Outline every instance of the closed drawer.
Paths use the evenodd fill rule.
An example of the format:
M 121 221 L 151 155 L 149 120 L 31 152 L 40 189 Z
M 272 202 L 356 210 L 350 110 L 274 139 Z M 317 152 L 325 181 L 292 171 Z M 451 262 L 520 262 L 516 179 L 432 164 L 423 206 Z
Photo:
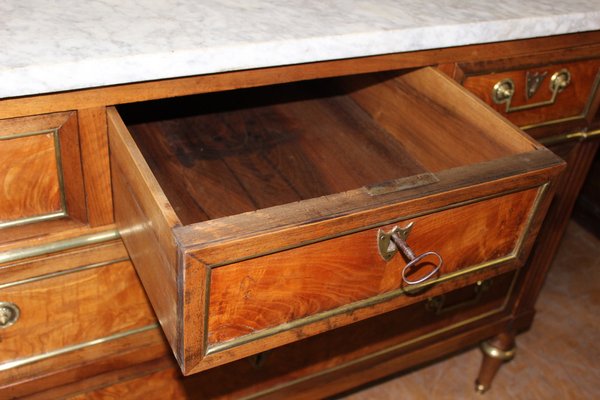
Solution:
M 507 306 L 517 273 L 511 272 L 449 292 L 443 296 L 431 298 L 394 311 L 304 340 L 184 378 L 175 369 L 168 369 L 85 394 L 81 398 L 101 398 L 121 395 L 134 399 L 152 397 L 159 393 L 172 399 L 186 399 L 193 393 L 195 398 L 210 399 L 233 398 L 314 398 L 334 394 L 323 392 L 323 382 L 331 382 L 354 373 L 351 379 L 345 379 L 346 384 L 331 385 L 339 392 L 391 373 L 390 369 L 382 368 L 378 362 L 388 361 L 392 358 L 401 357 L 450 333 L 483 325 L 491 319 L 507 314 Z M 412 352 L 411 361 L 405 362 L 404 369 L 419 362 Z M 310 393 L 310 388 L 320 388 L 319 394 Z M 437 349 L 438 355 L 454 349 Z
M 86 221 L 85 199 L 78 136 L 78 125 L 76 113 L 67 112 L 30 117 L 0 120 L 0 158 L 3 162 L 0 172 L 0 242 L 15 240 L 19 230 L 25 230 L 31 224 L 57 220 L 63 221 L 65 226 Z
M 522 128 L 532 128 L 538 126 L 586 119 L 589 115 L 600 80 L 600 59 L 581 61 L 507 68 L 503 65 L 460 65 L 464 73 L 462 80 L 464 87 L 478 96 L 497 111 Z
M 77 374 L 81 377 L 103 372 L 102 368 L 110 369 L 109 358 L 131 352 L 136 346 L 136 341 L 145 343 L 148 347 L 145 351 L 157 353 L 144 333 L 155 329 L 155 317 L 124 249 L 121 243 L 113 242 L 108 244 L 0 265 L 0 315 L 4 320 L 0 329 L 0 340 L 2 347 L 0 354 L 0 391 L 10 391 L 9 387 L 41 377 L 46 377 L 36 384 L 39 390 L 48 384 L 47 377 L 62 372 L 61 376 L 54 378 L 54 384 L 61 383 L 62 379 L 73 379 L 66 370 L 85 369 Z M 99 359 L 103 359 L 105 364 L 88 365 Z M 132 361 L 120 360 L 122 367 Z
M 128 106 L 108 111 L 116 220 L 122 236 L 171 346 L 186 375 L 396 309 L 423 299 L 425 295 L 437 295 L 520 266 L 539 226 L 546 185 L 562 167 L 561 161 L 437 71 L 429 68 L 406 73 L 398 72 L 268 87 Z M 427 252 L 437 252 L 414 263 L 397 252 L 401 235 L 416 257 Z M 412 231 L 399 232 L 391 245 L 384 236 L 396 226 L 403 228 L 412 223 Z

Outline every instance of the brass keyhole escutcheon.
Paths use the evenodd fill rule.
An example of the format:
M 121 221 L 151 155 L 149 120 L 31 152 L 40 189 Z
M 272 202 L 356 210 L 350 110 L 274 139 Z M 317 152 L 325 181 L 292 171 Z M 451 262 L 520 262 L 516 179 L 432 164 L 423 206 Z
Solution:
M 404 228 L 396 226 L 390 231 L 386 233 L 379 228 L 377 235 L 378 239 L 378 248 L 380 256 L 386 261 L 389 261 L 399 250 L 408 262 L 402 270 L 401 275 L 403 282 L 409 285 L 414 285 L 422 283 L 436 275 L 443 265 L 443 259 L 437 252 L 429 251 L 416 255 L 407 243 L 408 236 L 413 226 L 412 222 Z M 419 265 L 427 257 L 437 259 L 435 266 L 431 271 L 424 276 L 415 280 L 411 279 L 407 276 L 415 266 Z

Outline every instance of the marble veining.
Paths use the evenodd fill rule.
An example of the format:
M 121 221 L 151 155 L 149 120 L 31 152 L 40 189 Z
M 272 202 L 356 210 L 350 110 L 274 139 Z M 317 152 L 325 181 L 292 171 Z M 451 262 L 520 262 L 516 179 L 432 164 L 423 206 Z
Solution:
M 40 0 L 16 1 L 0 1 L 0 98 L 235 70 L 408 51 L 567 33 L 600 29 L 600 0 L 539 0 L 529 2 L 521 0 L 448 0 L 426 1 L 390 0 L 218 0 L 102 0 L 49 2 Z

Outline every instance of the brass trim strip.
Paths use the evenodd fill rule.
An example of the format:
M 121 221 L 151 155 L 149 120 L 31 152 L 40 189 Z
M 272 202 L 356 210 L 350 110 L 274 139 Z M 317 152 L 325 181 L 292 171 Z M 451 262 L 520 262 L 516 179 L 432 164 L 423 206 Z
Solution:
M 323 312 L 264 329 L 255 333 L 248 334 L 229 341 L 215 344 L 207 346 L 206 355 L 210 355 L 284 332 L 298 327 L 307 325 L 342 314 L 351 312 L 358 309 L 365 308 L 388 301 L 394 298 L 437 284 L 493 266 L 507 263 L 516 259 L 514 252 L 509 255 L 479 264 L 472 267 L 459 270 L 445 275 L 437 279 L 413 285 L 407 290 L 402 288 L 348 304 Z
M 8 135 L 4 135 L 0 136 L 0 141 L 3 140 L 8 140 L 26 137 L 30 136 L 34 136 L 44 134 L 51 133 L 55 132 L 58 128 L 51 128 L 53 129 L 48 129 L 37 131 L 23 132 L 23 133 Z
M 60 197 L 61 208 L 67 216 L 68 212 L 66 204 L 66 197 L 64 181 L 64 171 L 62 165 L 62 160 L 60 138 L 58 132 L 60 128 L 55 128 L 53 134 L 54 143 L 55 149 L 55 156 Z
M 383 226 L 444 211 L 451 209 L 473 204 L 511 194 L 536 188 L 542 185 L 537 185 L 527 186 L 489 195 L 454 203 L 444 206 L 412 214 L 405 215 L 395 218 L 343 231 L 313 239 L 300 242 L 270 250 L 253 254 L 246 256 L 207 265 L 210 268 L 217 268 L 251 259 L 265 256 L 325 241 L 375 228 L 379 228 Z
M 60 210 L 48 213 L 1 222 L 0 223 L 0 229 L 51 220 L 58 219 L 68 216 L 68 213 L 66 205 L 66 198 L 62 164 L 62 158 L 60 149 L 59 128 L 54 128 L 40 131 L 28 132 L 17 134 L 0 136 L 0 140 L 8 140 L 45 134 L 51 134 L 54 144 L 55 156 L 59 194 Z
M 520 270 L 516 270 L 508 291 L 501 306 L 495 309 L 479 315 L 433 331 L 386 348 L 345 363 L 302 377 L 281 384 L 241 398 L 245 400 L 251 400 L 303 382 L 321 376 L 370 360 L 401 349 L 455 329 L 459 328 L 501 312 L 505 310 L 515 286 Z
M 584 131 L 566 134 L 561 134 L 539 139 L 537 140 L 545 146 L 553 145 L 571 141 L 581 141 L 590 140 L 600 136 L 600 129 L 587 132 Z
M 527 221 L 521 234 L 514 247 L 513 252 L 514 257 L 517 258 L 523 249 L 523 245 L 525 241 L 530 234 L 531 225 L 532 225 L 534 217 L 537 215 L 539 207 L 546 194 L 547 191 L 550 184 L 547 182 L 539 187 L 539 188 L 529 213 L 527 217 Z
M 0 253 L 0 264 L 52 253 L 79 247 L 95 244 L 120 238 L 119 232 L 116 230 L 109 230 L 103 232 L 91 234 L 63 240 L 30 247 L 11 250 Z
M 0 284 L 0 290 L 16 286 L 53 278 L 69 274 L 88 270 L 108 265 L 126 261 L 130 261 L 128 257 L 122 257 L 116 259 L 90 264 L 66 270 L 58 271 L 29 278 L 24 279 L 16 281 Z
M 67 216 L 67 214 L 63 208 L 62 210 L 55 212 L 28 217 L 2 222 L 0 222 L 0 229 L 16 226 L 25 225 L 25 224 L 41 222 L 51 220 L 58 219 Z
M 111 335 L 74 345 L 67 346 L 41 354 L 14 360 L 0 364 L 0 371 L 4 371 L 10 369 L 38 362 L 47 359 L 93 346 L 119 339 L 132 335 L 145 332 L 159 327 L 157 323 L 148 325 Z
M 298 327 L 307 325 L 345 313 L 351 312 L 357 309 L 369 307 L 418 290 L 482 270 L 497 265 L 501 265 L 516 260 L 529 233 L 531 225 L 546 191 L 547 183 L 538 188 L 538 192 L 529 212 L 528 219 L 520 235 L 517 239 L 511 252 L 507 255 L 446 274 L 436 279 L 411 286 L 406 289 L 402 288 L 348 304 L 320 313 L 312 315 L 249 334 L 224 342 L 206 346 L 206 355 L 212 354 L 226 350 L 287 331 Z M 205 326 L 208 327 L 208 319 L 209 311 L 206 310 Z M 511 193 L 503 193 L 495 197 L 499 197 Z M 530 189 L 521 189 L 525 191 Z

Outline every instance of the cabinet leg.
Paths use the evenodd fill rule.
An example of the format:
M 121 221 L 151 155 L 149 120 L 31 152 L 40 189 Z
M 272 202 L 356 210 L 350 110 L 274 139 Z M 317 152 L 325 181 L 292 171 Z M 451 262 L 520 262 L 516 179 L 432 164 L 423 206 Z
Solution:
M 479 375 L 476 381 L 476 391 L 479 393 L 484 393 L 491 387 L 491 383 L 503 362 L 511 360 L 514 356 L 515 352 L 515 345 L 514 334 L 510 333 L 502 333 L 492 339 L 481 344 L 481 348 L 483 353 L 483 359 Z

